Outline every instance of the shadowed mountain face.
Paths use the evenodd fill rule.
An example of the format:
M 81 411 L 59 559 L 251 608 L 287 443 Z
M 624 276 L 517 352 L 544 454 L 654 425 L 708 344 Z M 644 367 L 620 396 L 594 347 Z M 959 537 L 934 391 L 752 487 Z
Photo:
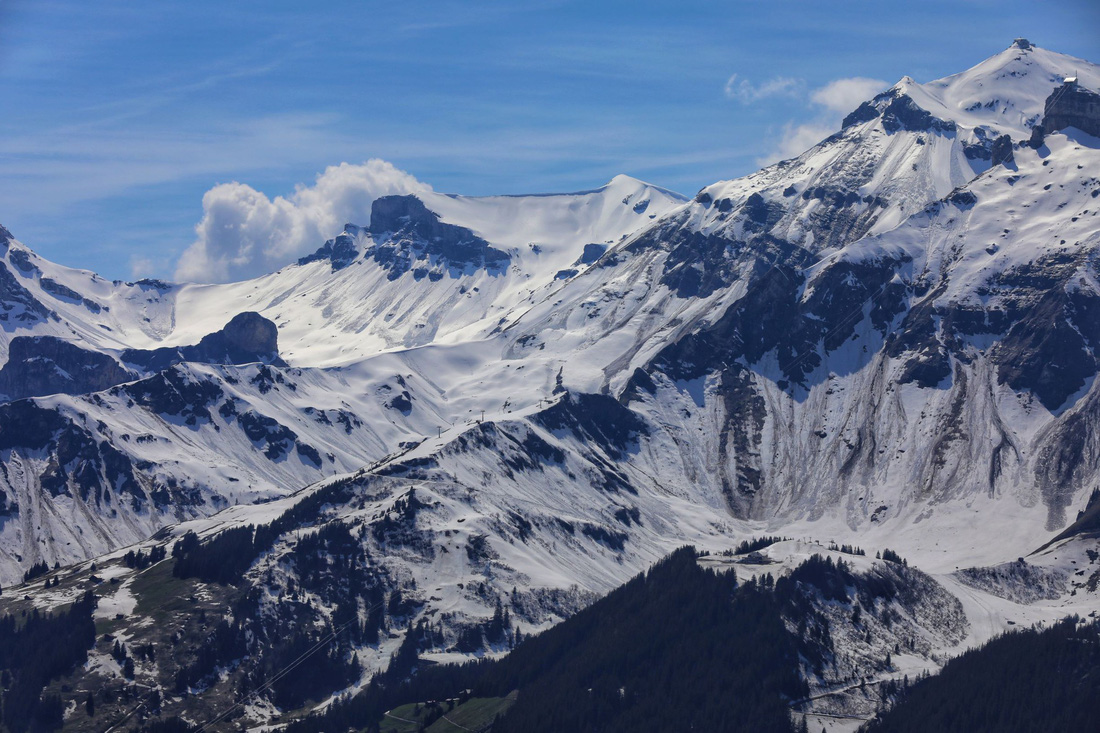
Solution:
M 20 329 L 28 329 L 37 323 L 46 322 L 53 314 L 24 287 L 19 282 L 5 263 L 0 262 L 0 322 L 5 330 L 11 332 Z
M 431 268 L 438 262 L 448 271 L 460 272 L 468 268 L 499 269 L 508 265 L 509 257 L 506 253 L 492 247 L 483 239 L 467 228 L 443 222 L 438 214 L 429 210 L 418 197 L 410 195 L 396 195 L 379 198 L 372 205 L 369 230 L 377 242 L 371 254 L 376 263 L 390 271 L 389 278 L 395 279 L 408 270 L 437 279 L 442 276 L 440 270 Z
M 73 343 L 52 336 L 20 337 L 10 341 L 8 360 L 0 370 L 0 393 L 12 399 L 61 393 L 76 394 L 99 391 L 134 378 L 135 374 L 125 369 L 110 355 L 83 348 Z
M 278 355 L 277 330 L 272 322 L 255 313 L 246 312 L 236 316 L 222 329 L 203 338 L 197 345 L 146 350 L 128 349 L 120 354 L 121 361 L 131 366 L 128 370 L 113 356 L 52 336 L 17 336 L 10 341 L 8 360 L 0 370 L 0 393 L 11 399 L 54 394 L 81 394 L 100 391 L 148 373 L 160 371 L 185 361 L 214 364 L 243 364 L 258 362 L 281 366 L 285 364 Z
M 185 361 L 215 364 L 244 364 L 257 362 L 279 366 L 285 366 L 278 352 L 278 333 L 275 323 L 255 312 L 244 312 L 235 316 L 220 330 L 203 337 L 197 345 L 177 347 L 165 347 L 153 350 L 126 350 L 122 355 L 122 361 L 136 365 L 148 371 L 159 371 Z

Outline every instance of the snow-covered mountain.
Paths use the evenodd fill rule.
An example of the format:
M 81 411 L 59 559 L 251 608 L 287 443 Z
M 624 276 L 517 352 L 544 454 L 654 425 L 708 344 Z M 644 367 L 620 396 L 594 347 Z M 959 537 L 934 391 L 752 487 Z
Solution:
M 11 324 L 0 338 L 4 354 L 13 335 L 52 335 L 100 350 L 151 349 L 196 343 L 241 312 L 257 312 L 278 325 L 282 357 L 295 366 L 331 366 L 351 363 L 386 350 L 477 338 L 502 325 L 521 304 L 540 300 L 569 276 L 587 268 L 602 252 L 683 204 L 682 196 L 621 175 L 599 189 L 571 194 L 523 196 L 467 197 L 433 193 L 386 197 L 363 226 L 353 224 L 299 263 L 254 280 L 222 285 L 173 284 L 147 280 L 136 283 L 107 282 L 90 272 L 73 270 L 43 260 L 4 232 L 2 238 L 7 258 L 0 284 Z
M 542 599 L 531 625 L 545 625 L 687 542 L 720 552 L 761 531 L 799 539 L 770 550 L 784 568 L 830 541 L 900 550 L 963 608 L 951 629 L 934 629 L 927 608 L 908 611 L 929 641 L 910 661 L 916 671 L 1006 628 L 1014 612 L 1031 621 L 1100 608 L 1095 586 L 1072 580 L 1065 556 L 1093 565 L 1090 541 L 1075 534 L 1034 560 L 1050 592 L 1023 602 L 1013 584 L 1024 571 L 1005 567 L 1072 525 L 1100 477 L 1100 388 L 1096 383 L 1100 342 L 1100 142 L 1096 129 L 1052 128 L 1071 72 L 1084 99 L 1100 89 L 1100 67 L 1020 41 L 966 72 L 921 85 L 907 78 L 850 113 L 842 129 L 800 156 L 684 197 L 623 176 L 594 191 L 560 195 L 475 198 L 429 193 L 378 199 L 369 221 L 351 225 L 312 255 L 263 278 L 226 285 L 115 283 L 45 261 L 0 230 L 1 391 L 12 399 L 0 406 L 0 580 L 8 584 L 35 562 L 70 564 L 148 539 L 168 524 L 205 533 L 267 521 L 312 496 L 328 497 L 312 519 L 351 525 L 397 589 L 457 624 L 492 614 L 491 601 L 512 589 Z M 292 594 L 288 538 L 258 560 L 248 578 L 263 578 L 271 598 Z M 373 647 L 377 667 L 394 649 Z

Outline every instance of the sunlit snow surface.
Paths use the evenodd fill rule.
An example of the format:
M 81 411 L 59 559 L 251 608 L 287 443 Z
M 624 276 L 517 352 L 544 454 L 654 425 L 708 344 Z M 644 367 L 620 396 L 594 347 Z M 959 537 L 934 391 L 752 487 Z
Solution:
M 27 255 L 32 270 L 9 267 L 23 286 L 58 315 L 28 329 L 108 351 L 195 343 L 242 311 L 257 311 L 278 325 L 282 383 L 265 383 L 259 366 L 178 366 L 185 378 L 221 389 L 208 420 L 192 425 L 132 404 L 123 394 L 37 398 L 133 457 L 195 488 L 204 500 L 163 514 L 117 507 L 117 515 L 70 496 L 48 497 L 37 482 L 49 456 L 5 450 L 2 486 L 21 508 L 0 527 L 0 576 L 6 586 L 37 556 L 70 564 L 144 540 L 167 523 L 209 534 L 225 527 L 269 521 L 326 480 L 390 462 L 433 461 L 425 473 L 365 476 L 359 499 L 331 515 L 370 522 L 410 488 L 431 505 L 417 525 L 449 550 L 430 559 L 396 553 L 381 560 L 438 599 L 432 609 L 472 617 L 492 613 L 460 586 L 488 579 L 496 588 L 576 588 L 578 603 L 605 592 L 684 543 L 718 553 L 757 533 L 793 537 L 766 550 L 779 574 L 832 542 L 897 550 L 961 601 L 969 625 L 963 638 L 934 648 L 937 655 L 952 655 L 1008 628 L 1100 609 L 1097 594 L 1076 587 L 1094 570 L 1085 544 L 1076 540 L 1029 558 L 1061 592 L 1024 600 L 1007 569 L 970 578 L 955 571 L 1010 564 L 1045 543 L 1083 508 L 1092 486 L 1075 487 L 1060 516 L 1049 509 L 1035 477 L 1054 426 L 1100 400 L 1093 380 L 1064 410 L 1052 410 L 998 382 L 987 335 L 966 342 L 966 381 L 930 388 L 897 383 L 900 366 L 881 351 L 883 336 L 862 317 L 849 341 L 824 355 L 805 389 L 787 389 L 774 353 L 750 365 L 766 413 L 756 454 L 768 488 L 749 516 L 731 515 L 724 482 L 742 459 L 723 443 L 729 419 L 716 374 L 685 381 L 654 373 L 654 389 L 623 395 L 631 376 L 683 336 L 715 323 L 747 293 L 749 262 L 728 285 L 697 297 L 680 297 L 663 279 L 670 254 L 662 237 L 700 235 L 738 241 L 752 233 L 741 211 L 758 204 L 777 212 L 772 234 L 812 254 L 800 298 L 811 298 L 822 274 L 840 263 L 899 262 L 893 281 L 909 289 L 924 281 L 941 284 L 934 303 L 997 306 L 1011 294 L 992 286 L 1001 275 L 1062 252 L 1075 262 L 1071 286 L 1097 294 L 1096 254 L 1100 239 L 1100 141 L 1074 130 L 1049 135 L 1042 148 L 1016 147 L 1007 166 L 967 155 L 966 148 L 1006 133 L 1021 143 L 1063 75 L 1077 70 L 1082 85 L 1100 89 L 1100 68 L 1079 59 L 1014 46 L 966 72 L 924 85 L 905 78 L 893 89 L 954 128 L 950 133 L 885 129 L 880 117 L 851 125 L 792 161 L 705 188 L 694 202 L 625 176 L 589 193 L 477 198 L 422 193 L 424 204 L 448 223 L 468 228 L 510 257 L 506 269 L 459 268 L 432 280 L 407 272 L 393 279 L 369 257 L 374 238 L 354 228 L 359 257 L 341 270 L 323 259 L 231 285 L 116 284 Z M 619 456 L 570 429 L 549 429 L 539 418 L 548 407 L 582 392 L 626 399 L 648 431 L 628 438 Z M 227 400 L 285 425 L 323 457 L 320 467 L 293 451 L 272 461 L 218 409 Z M 837 244 L 816 221 L 830 206 L 817 190 L 849 190 L 852 240 Z M 509 462 L 530 438 L 562 452 L 533 470 L 515 470 Z M 462 547 L 474 535 L 485 535 L 497 557 L 490 569 L 470 565 Z M 625 533 L 623 550 L 562 527 L 559 520 Z M 875 448 L 855 470 L 839 470 L 860 436 L 874 436 Z M 967 408 L 950 426 L 966 436 L 947 449 L 939 448 L 953 404 L 963 398 Z M 101 613 L 129 613 L 133 603 L 124 578 Z M 1013 449 L 1002 475 L 990 480 L 990 455 L 1006 440 Z M 43 277 L 64 285 L 102 309 L 42 289 Z M 610 465 L 635 492 L 598 489 Z M 910 674 L 939 663 L 926 657 L 898 661 Z M 509 516 L 532 522 L 532 536 L 521 540 Z M 1 350 L 28 328 L 0 333 Z M 263 560 L 255 572 L 276 571 L 275 561 Z M 394 397 L 405 394 L 411 408 L 394 407 Z M 371 664 L 385 664 L 388 646 Z

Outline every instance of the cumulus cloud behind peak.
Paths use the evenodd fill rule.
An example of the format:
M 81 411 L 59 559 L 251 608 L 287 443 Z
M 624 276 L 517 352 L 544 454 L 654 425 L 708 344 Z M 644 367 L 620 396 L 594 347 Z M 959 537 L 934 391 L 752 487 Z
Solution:
M 889 86 L 888 82 L 882 80 L 864 77 L 852 77 L 837 79 L 814 91 L 810 98 L 812 102 L 838 114 L 847 114 Z
M 851 77 L 834 80 L 811 92 L 808 99 L 809 105 L 816 110 L 813 118 L 800 124 L 788 123 L 784 126 L 779 140 L 769 153 L 757 159 L 758 165 L 765 165 L 781 160 L 795 157 L 819 142 L 840 127 L 842 117 L 890 86 L 886 81 L 863 77 Z
M 380 196 L 428 191 L 432 188 L 384 160 L 372 159 L 362 164 L 343 163 L 326 168 L 310 186 L 299 184 L 291 195 L 272 198 L 246 184 L 235 182 L 216 185 L 203 195 L 203 217 L 196 227 L 196 239 L 180 257 L 175 272 L 176 280 L 196 282 L 223 282 L 243 280 L 271 272 L 314 250 L 340 231 L 346 222 L 367 222 L 372 202 Z

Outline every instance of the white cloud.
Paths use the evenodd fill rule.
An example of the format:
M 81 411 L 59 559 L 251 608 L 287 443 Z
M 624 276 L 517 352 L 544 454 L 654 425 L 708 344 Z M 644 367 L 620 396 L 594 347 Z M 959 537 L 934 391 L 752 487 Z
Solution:
M 151 277 L 156 271 L 156 264 L 149 257 L 132 256 L 130 260 L 131 278 L 135 280 Z
M 853 77 L 834 80 L 810 93 L 809 101 L 816 114 L 810 121 L 799 124 L 791 122 L 784 125 L 781 137 L 771 151 L 756 160 L 760 166 L 797 156 L 839 129 L 844 116 L 889 86 L 887 81 L 862 77 Z
M 795 157 L 819 142 L 835 131 L 835 126 L 818 122 L 811 122 L 798 125 L 791 123 L 784 125 L 781 138 L 770 153 L 758 159 L 757 163 L 762 166 L 770 163 Z
M 744 104 L 751 104 L 766 98 L 780 96 L 796 97 L 801 95 L 804 88 L 804 82 L 800 79 L 785 77 L 776 77 L 757 85 L 746 79 L 739 79 L 739 74 L 735 74 L 730 77 L 725 86 L 725 95 Z
M 844 116 L 855 109 L 860 105 L 888 87 L 889 83 L 883 80 L 861 77 L 836 79 L 811 93 L 811 101 L 815 104 L 822 106 L 830 111 Z
M 367 224 L 372 202 L 380 196 L 431 190 L 429 186 L 384 160 L 372 159 L 361 165 L 344 163 L 326 168 L 311 186 L 299 185 L 292 195 L 272 199 L 248 185 L 237 182 L 216 185 L 203 195 L 203 218 L 196 227 L 196 240 L 179 258 L 174 277 L 180 281 L 218 282 L 241 280 L 271 272 L 316 249 L 327 239 L 338 233 L 346 222 Z

